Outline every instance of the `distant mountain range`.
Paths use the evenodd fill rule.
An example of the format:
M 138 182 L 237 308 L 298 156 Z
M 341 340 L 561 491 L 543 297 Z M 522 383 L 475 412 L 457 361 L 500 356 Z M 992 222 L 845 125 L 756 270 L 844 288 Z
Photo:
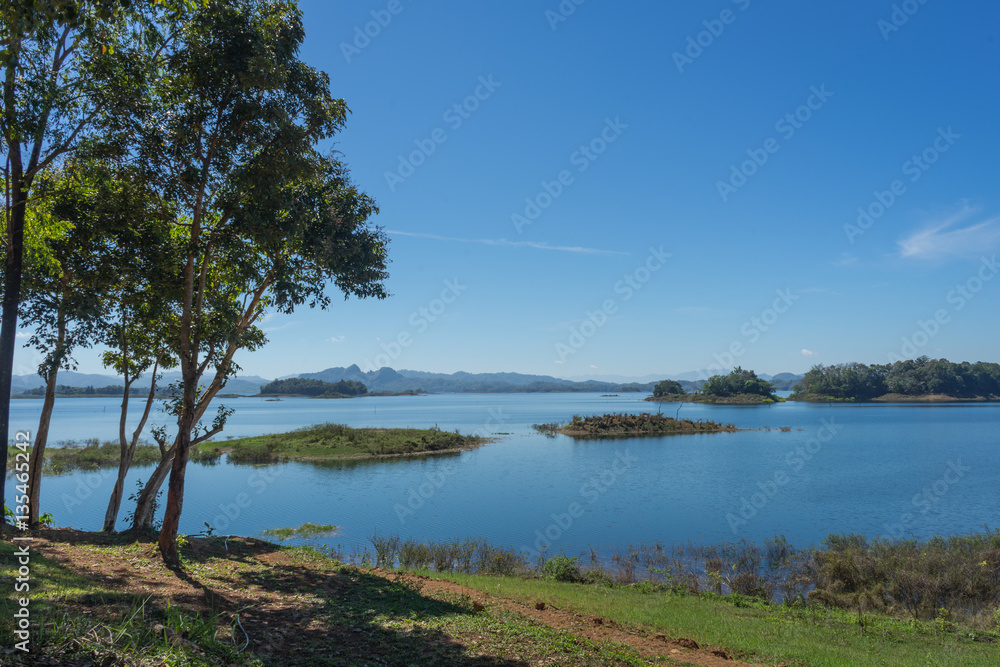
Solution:
M 397 370 L 387 367 L 374 371 L 364 372 L 356 364 L 348 367 L 336 367 L 317 372 L 286 376 L 337 382 L 341 380 L 352 380 L 364 383 L 370 392 L 397 392 L 421 390 L 432 393 L 501 393 L 524 392 L 598 392 L 607 393 L 631 391 L 651 392 L 655 384 L 665 379 L 678 380 L 686 391 L 694 391 L 703 384 L 703 379 L 719 371 L 695 371 L 673 375 L 650 375 L 639 377 L 617 376 L 613 375 L 566 379 L 549 376 L 514 373 L 476 373 L 459 372 L 448 374 L 409 370 Z M 86 374 L 61 370 L 58 377 L 58 384 L 75 387 L 123 385 L 122 378 L 110 375 Z M 230 380 L 223 391 L 230 394 L 255 395 L 271 380 L 258 376 L 240 376 Z M 16 394 L 42 386 L 44 382 L 36 375 L 20 375 L 12 378 L 12 393 Z M 773 382 L 778 390 L 787 390 L 804 375 L 781 373 L 774 376 L 763 374 L 758 375 Z M 179 378 L 181 373 L 176 371 L 164 373 L 163 385 Z M 142 387 L 144 377 L 135 384 Z
M 356 364 L 346 368 L 340 367 L 330 368 L 320 372 L 300 374 L 296 377 L 334 382 L 342 380 L 352 380 L 364 383 L 371 392 L 397 392 L 419 390 L 432 393 L 468 392 L 475 393 L 548 392 L 585 392 L 652 391 L 653 382 L 637 383 L 622 383 L 593 381 L 579 382 L 547 376 L 512 373 L 484 373 L 474 374 L 463 372 L 448 374 L 406 370 L 397 371 L 386 366 L 376 371 L 363 372 Z

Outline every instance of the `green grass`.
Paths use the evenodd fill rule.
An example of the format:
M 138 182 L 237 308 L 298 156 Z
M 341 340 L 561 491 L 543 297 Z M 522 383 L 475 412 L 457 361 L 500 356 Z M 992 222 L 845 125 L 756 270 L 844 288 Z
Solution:
M 256 667 L 264 664 L 252 655 L 239 653 L 234 642 L 221 641 L 216 637 L 234 629 L 218 615 L 178 609 L 168 603 L 158 603 L 150 598 L 121 592 L 119 584 L 99 585 L 91 578 L 32 550 L 30 556 L 30 590 L 22 594 L 29 598 L 30 624 L 29 652 L 14 651 L 0 659 L 2 665 L 73 664 L 122 664 L 119 659 L 126 654 L 135 660 L 132 664 L 168 664 L 172 667 L 194 667 L 208 664 Z M 0 598 L 0 645 L 8 648 L 21 639 L 14 638 L 13 614 L 20 608 L 13 594 Z M 3 580 L 13 582 L 14 545 L 4 540 L 0 545 Z M 108 557 L 122 557 L 117 553 L 108 550 Z M 43 661 L 43 657 L 59 660 L 55 662 Z
M 321 524 L 305 523 L 297 528 L 278 528 L 264 530 L 263 534 L 271 537 L 275 537 L 280 540 L 285 540 L 295 538 L 304 538 L 325 536 L 337 530 L 337 526 L 326 524 Z
M 53 475 L 67 474 L 78 471 L 93 471 L 108 468 L 117 468 L 120 460 L 120 446 L 118 442 L 105 441 L 101 443 L 95 438 L 83 442 L 71 441 L 58 443 L 58 447 L 46 446 L 44 454 L 45 464 L 43 473 Z M 136 448 L 132 465 L 137 466 L 157 464 L 160 460 L 160 451 L 156 445 L 140 444 Z M 12 447 L 8 451 L 8 471 L 12 466 L 16 453 L 21 450 Z
M 539 579 L 427 572 L 432 578 L 443 578 L 499 596 L 530 602 L 540 600 L 556 608 L 565 608 L 674 637 L 687 637 L 703 643 L 719 645 L 739 657 L 772 663 L 783 661 L 790 665 L 830 666 L 925 665 L 996 665 L 1000 659 L 1000 648 L 994 635 L 976 635 L 939 622 L 920 622 L 866 614 L 860 625 L 858 614 L 816 606 L 796 607 L 768 604 L 741 596 L 718 597 L 675 594 L 642 584 L 623 586 L 573 584 Z
M 338 424 L 329 423 L 302 428 L 292 432 L 200 444 L 195 448 L 201 456 L 213 452 L 227 452 L 231 463 L 272 463 L 291 460 L 322 461 L 422 454 L 473 448 L 484 443 L 488 439 L 435 429 L 393 429 L 353 428 Z
M 668 660 L 643 659 L 633 648 L 608 642 L 597 643 L 507 611 L 500 605 L 475 606 L 468 596 L 422 593 L 422 583 L 397 577 L 387 579 L 365 570 L 336 563 L 310 547 L 277 547 L 258 542 L 230 540 L 225 547 L 218 537 L 200 541 L 201 552 L 184 549 L 184 579 L 205 592 L 188 598 L 184 609 L 165 601 L 158 557 L 150 555 L 152 542 L 129 542 L 128 537 L 80 533 L 75 544 L 66 546 L 66 562 L 47 559 L 35 550 L 31 555 L 31 653 L 14 652 L 0 658 L 2 665 L 77 664 L 264 667 L 348 666 L 361 664 L 484 667 L 515 667 L 528 664 L 579 666 L 678 664 Z M 154 592 L 131 596 L 101 571 L 105 563 L 128 563 L 135 569 L 125 575 L 133 585 L 144 579 Z M 12 644 L 14 596 L 0 598 L 0 640 L 5 647 Z M 1 574 L 11 581 L 14 546 L 7 542 L 0 544 Z M 227 603 L 231 610 L 214 614 L 205 610 L 206 598 Z M 244 631 L 235 623 L 234 604 L 253 643 L 244 651 Z

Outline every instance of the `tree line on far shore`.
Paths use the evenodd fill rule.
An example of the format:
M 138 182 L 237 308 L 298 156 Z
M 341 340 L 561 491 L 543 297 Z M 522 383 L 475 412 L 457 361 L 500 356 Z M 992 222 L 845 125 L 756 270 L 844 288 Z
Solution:
M 1000 364 L 984 362 L 954 362 L 922 356 L 912 360 L 897 361 L 891 364 L 877 364 L 849 363 L 826 366 L 820 365 L 814 366 L 794 388 L 795 392 L 791 398 L 803 400 L 829 399 L 850 401 L 869 400 L 890 394 L 909 396 L 942 395 L 957 398 L 987 398 L 1000 396 Z

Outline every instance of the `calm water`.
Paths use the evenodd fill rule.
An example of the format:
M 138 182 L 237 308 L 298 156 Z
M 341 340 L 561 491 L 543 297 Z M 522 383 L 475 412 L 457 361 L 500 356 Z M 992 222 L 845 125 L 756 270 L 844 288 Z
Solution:
M 747 537 L 756 541 L 780 533 L 799 546 L 817 543 L 830 532 L 857 532 L 872 536 L 893 533 L 923 536 L 966 532 L 1000 524 L 995 495 L 1000 485 L 1000 404 L 834 406 L 790 403 L 764 407 L 682 406 L 681 417 L 707 418 L 749 428 L 792 429 L 578 442 L 562 435 L 550 439 L 534 433 L 530 424 L 568 420 L 572 415 L 657 409 L 635 393 L 606 398 L 596 394 L 445 394 L 336 400 L 286 399 L 278 403 L 248 398 L 223 400 L 236 410 L 226 434 L 240 436 L 285 431 L 326 420 L 357 426 L 430 426 L 496 436 L 501 439 L 472 452 L 425 459 L 319 467 L 300 463 L 263 467 L 190 465 L 181 531 L 198 532 L 207 520 L 221 534 L 256 535 L 266 528 L 325 522 L 342 527 L 327 543 L 348 549 L 365 544 L 373 532 L 432 539 L 478 536 L 499 544 L 532 549 L 536 543 L 575 555 L 592 546 L 600 549 L 643 541 L 710 543 Z M 42 510 L 54 513 L 57 525 L 99 529 L 114 475 L 90 473 L 43 479 Z M 58 400 L 52 427 L 52 440 L 115 437 L 118 400 L 95 398 Z M 12 403 L 12 429 L 35 429 L 41 401 L 19 400 Z M 132 471 L 127 488 L 150 473 L 149 468 Z M 663 405 L 663 413 L 673 415 L 677 406 Z M 161 413 L 150 421 L 168 423 Z

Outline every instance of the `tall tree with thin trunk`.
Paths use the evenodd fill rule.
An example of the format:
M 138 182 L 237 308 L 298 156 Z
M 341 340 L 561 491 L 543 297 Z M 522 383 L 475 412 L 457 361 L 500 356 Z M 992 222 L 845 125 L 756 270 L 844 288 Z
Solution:
M 183 249 L 178 259 L 181 295 L 175 310 L 178 322 L 171 342 L 183 377 L 176 407 L 177 425 L 164 518 L 158 543 L 167 565 L 180 566 L 177 538 L 184 494 L 185 473 L 196 424 L 237 368 L 234 358 L 238 350 L 260 347 L 265 339 L 257 324 L 267 308 L 290 313 L 297 305 L 329 306 L 328 285 L 346 296 L 385 298 L 387 240 L 382 230 L 368 226 L 367 219 L 377 211 L 373 201 L 351 184 L 346 167 L 334 156 L 318 153 L 316 143 L 333 137 L 344 125 L 348 111 L 344 101 L 331 96 L 328 77 L 297 58 L 304 36 L 301 14 L 293 0 L 212 0 L 183 23 L 140 88 L 143 92 L 141 103 L 119 114 L 126 134 L 135 138 L 136 164 L 147 171 L 146 181 L 157 185 L 175 213 L 173 229 Z
M 119 436 L 120 456 L 117 476 L 110 498 L 104 521 L 103 531 L 114 532 L 123 497 L 125 478 L 131 466 L 137 446 L 155 401 L 158 383 L 161 378 L 160 370 L 173 366 L 169 350 L 162 338 L 156 335 L 155 323 L 141 317 L 141 313 L 148 311 L 148 303 L 129 305 L 122 303 L 119 307 L 120 320 L 110 332 L 109 341 L 117 344 L 103 355 L 104 365 L 113 369 L 124 378 L 124 389 L 119 422 Z M 129 436 L 127 430 L 131 389 L 134 383 L 148 371 L 150 387 L 142 406 L 142 414 L 136 427 Z
M 0 492 L 5 489 L 11 381 L 24 266 L 26 214 L 31 202 L 33 184 L 39 174 L 62 157 L 72 152 L 91 127 L 99 111 L 93 95 L 103 84 L 91 75 L 90 65 L 108 55 L 108 44 L 112 44 L 117 17 L 127 4 L 127 0 L 14 0 L 0 4 L 0 56 L 2 111 L 0 118 L 0 150 L 5 189 L 2 215 L 4 231 L 3 296 L 0 308 L 0 451 Z
M 38 371 L 45 381 L 44 401 L 37 430 L 34 435 L 29 466 L 29 526 L 37 525 L 40 514 L 39 500 L 44 459 L 59 370 L 75 368 L 72 355 L 75 348 L 96 343 L 109 315 L 109 297 L 127 273 L 140 238 L 146 237 L 149 217 L 132 190 L 120 186 L 113 169 L 85 160 L 71 159 L 57 169 L 51 168 L 38 176 L 37 190 L 40 202 L 30 210 L 28 218 L 31 226 L 42 230 L 61 229 L 62 233 L 45 241 L 45 259 L 28 274 L 21 309 L 25 324 L 36 329 L 28 343 L 45 355 Z

